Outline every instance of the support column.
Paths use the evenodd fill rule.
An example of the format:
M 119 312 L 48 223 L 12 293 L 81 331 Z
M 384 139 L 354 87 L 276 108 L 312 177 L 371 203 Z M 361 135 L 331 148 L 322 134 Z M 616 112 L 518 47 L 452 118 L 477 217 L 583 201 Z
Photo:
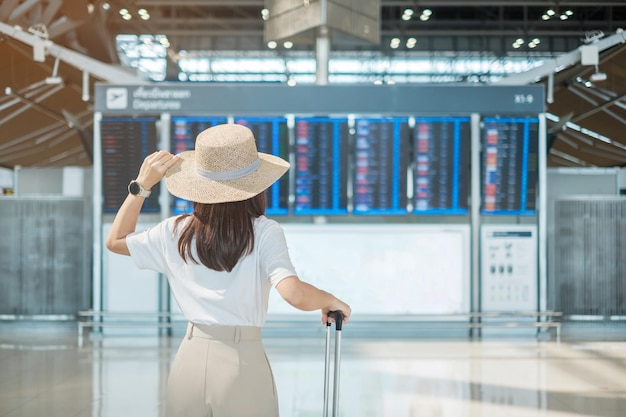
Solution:
M 327 85 L 329 82 L 329 66 L 330 44 L 329 28 L 325 25 L 318 27 L 316 42 L 316 85 Z

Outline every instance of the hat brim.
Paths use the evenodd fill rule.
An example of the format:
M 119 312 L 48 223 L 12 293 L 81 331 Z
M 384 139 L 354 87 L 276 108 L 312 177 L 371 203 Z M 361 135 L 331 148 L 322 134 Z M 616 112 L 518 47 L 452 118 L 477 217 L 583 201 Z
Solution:
M 289 168 L 290 164 L 281 158 L 276 156 L 259 152 L 260 165 L 257 169 L 248 175 L 236 179 L 219 181 L 207 179 L 197 174 L 195 170 L 195 151 L 187 151 L 177 155 L 181 160 L 166 172 L 166 186 L 170 193 L 177 197 L 190 201 L 208 204 L 241 201 L 254 197 L 268 188 L 284 174 Z

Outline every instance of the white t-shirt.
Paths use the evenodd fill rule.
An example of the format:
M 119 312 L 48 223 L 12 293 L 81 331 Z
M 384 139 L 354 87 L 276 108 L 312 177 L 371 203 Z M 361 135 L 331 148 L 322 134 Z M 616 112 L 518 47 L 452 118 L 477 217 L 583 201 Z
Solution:
M 186 264 L 178 252 L 178 237 L 184 224 L 180 224 L 176 233 L 174 231 L 176 217 L 172 217 L 147 230 L 133 233 L 127 236 L 126 241 L 132 259 L 140 269 L 151 269 L 166 275 L 172 292 L 186 319 L 197 324 L 235 326 L 262 326 L 266 319 L 270 289 L 286 277 L 297 275 L 291 262 L 283 230 L 278 223 L 261 215 L 254 222 L 255 243 L 252 253 L 240 259 L 231 272 L 213 270 L 189 260 Z M 192 246 L 195 255 L 195 241 Z

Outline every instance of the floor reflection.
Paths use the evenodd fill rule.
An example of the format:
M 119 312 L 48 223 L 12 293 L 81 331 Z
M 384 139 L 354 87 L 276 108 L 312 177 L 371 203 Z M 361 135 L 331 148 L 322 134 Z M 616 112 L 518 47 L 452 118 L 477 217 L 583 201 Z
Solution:
M 562 417 L 577 416 L 622 417 L 626 414 L 626 342 L 540 342 L 531 337 L 477 341 L 428 338 L 379 339 L 344 335 L 342 349 L 340 415 L 344 417 L 495 417 Z M 4 329 L 0 332 L 0 417 L 48 416 L 53 417 L 141 417 L 163 416 L 165 387 L 170 365 L 180 337 L 140 336 L 111 336 L 89 339 L 79 348 L 72 328 L 54 332 Z M 276 378 L 282 416 L 320 416 L 322 409 L 324 346 L 323 333 L 315 333 L 306 337 L 265 336 L 265 344 Z

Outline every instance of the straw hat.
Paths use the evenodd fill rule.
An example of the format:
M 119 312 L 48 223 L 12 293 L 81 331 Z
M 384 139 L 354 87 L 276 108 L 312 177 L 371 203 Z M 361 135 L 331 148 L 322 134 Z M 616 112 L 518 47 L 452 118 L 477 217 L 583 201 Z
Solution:
M 276 156 L 258 152 L 252 131 L 243 125 L 233 124 L 222 124 L 206 129 L 197 136 L 194 151 L 187 151 L 177 155 L 182 160 L 166 172 L 166 186 L 174 196 L 198 203 L 218 203 L 240 201 L 251 198 L 265 190 L 281 177 L 289 168 L 288 162 Z

